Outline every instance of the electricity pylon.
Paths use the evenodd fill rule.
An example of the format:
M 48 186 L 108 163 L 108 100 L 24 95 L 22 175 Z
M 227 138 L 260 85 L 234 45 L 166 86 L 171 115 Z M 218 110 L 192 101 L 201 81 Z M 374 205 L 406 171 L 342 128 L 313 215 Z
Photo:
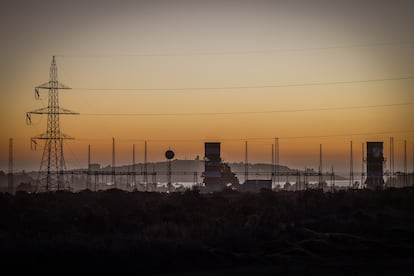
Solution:
M 57 67 L 55 59 L 55 56 L 53 56 L 50 68 L 50 77 L 49 81 L 36 87 L 35 88 L 35 98 L 40 99 L 39 89 L 48 89 L 48 105 L 49 106 L 32 111 L 26 113 L 26 123 L 31 124 L 31 114 L 47 114 L 47 127 L 46 132 L 31 138 L 32 146 L 36 146 L 36 140 L 45 140 L 44 148 L 36 185 L 36 191 L 42 190 L 47 191 L 61 190 L 69 188 L 64 179 L 64 172 L 66 168 L 63 151 L 63 140 L 73 138 L 61 132 L 59 118 L 60 115 L 78 115 L 78 113 L 59 107 L 59 102 L 58 91 L 61 89 L 72 89 L 58 82 Z

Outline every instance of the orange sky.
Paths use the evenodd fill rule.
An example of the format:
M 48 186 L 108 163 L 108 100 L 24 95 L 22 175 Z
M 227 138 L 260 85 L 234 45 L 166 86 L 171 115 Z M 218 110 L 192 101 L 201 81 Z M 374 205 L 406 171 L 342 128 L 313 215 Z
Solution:
M 57 55 L 59 81 L 75 89 L 61 92 L 60 106 L 82 113 L 61 119 L 62 131 L 77 138 L 65 145 L 65 157 L 69 168 L 85 167 L 86 163 L 87 145 L 92 144 L 92 161 L 106 165 L 111 163 L 111 137 L 117 138 L 117 164 L 130 163 L 132 143 L 137 144 L 137 162 L 142 161 L 143 141 L 149 140 L 149 161 L 164 160 L 163 153 L 170 146 L 178 159 L 203 157 L 203 141 L 222 141 L 222 157 L 227 161 L 242 161 L 244 157 L 244 141 L 249 140 L 249 161 L 254 162 L 270 162 L 273 137 L 280 137 L 280 162 L 296 168 L 318 167 L 319 144 L 323 144 L 326 169 L 333 165 L 343 171 L 348 169 L 349 141 L 354 140 L 355 167 L 359 168 L 361 144 L 366 141 L 384 141 L 387 156 L 389 136 L 394 136 L 396 143 L 396 168 L 401 168 L 403 139 L 408 141 L 409 162 L 412 162 L 412 144 L 414 140 L 413 105 L 319 111 L 297 111 L 305 109 L 337 108 L 407 103 L 414 102 L 414 79 L 338 84 L 242 89 L 133 91 L 115 89 L 191 88 L 257 86 L 271 86 L 397 78 L 414 76 L 414 38 L 410 29 L 414 23 L 410 11 L 413 5 L 408 1 L 295 1 L 291 3 L 271 1 L 147 1 L 73 1 L 70 6 L 42 1 L 8 4 L 1 12 L 1 45 L 0 88 L 2 92 L 0 128 L 0 169 L 7 170 L 8 138 L 15 138 L 15 169 L 36 169 L 40 164 L 41 150 L 31 152 L 29 138 L 45 131 L 46 117 L 33 117 L 33 126 L 25 126 L 25 112 L 47 106 L 47 92 L 43 91 L 40 102 L 34 99 L 34 87 L 48 80 L 51 55 Z M 97 114 L 143 114 L 188 113 L 192 115 L 128 116 L 97 116 Z M 295 111 L 257 114 L 241 114 L 237 112 L 282 111 Z M 193 113 L 216 113 L 218 115 L 197 115 Z M 98 89 L 116 88 L 111 91 Z

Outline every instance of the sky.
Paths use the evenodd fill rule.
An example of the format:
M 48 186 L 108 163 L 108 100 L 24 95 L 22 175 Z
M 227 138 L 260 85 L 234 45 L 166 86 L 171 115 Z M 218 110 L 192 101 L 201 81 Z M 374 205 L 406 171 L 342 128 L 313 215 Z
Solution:
M 362 144 L 367 141 L 384 141 L 385 158 L 388 158 L 389 136 L 395 137 L 396 170 L 402 170 L 403 142 L 407 141 L 408 161 L 411 172 L 414 137 L 414 36 L 412 29 L 414 22 L 412 1 L 349 0 L 233 1 L 123 1 L 93 0 L 51 1 L 5 0 L 0 11 L 0 89 L 2 97 L 0 104 L 0 170 L 7 171 L 9 137 L 14 139 L 14 170 L 38 170 L 42 153 L 42 144 L 34 152 L 30 148 L 30 138 L 46 131 L 46 117 L 33 115 L 31 126 L 26 125 L 26 112 L 47 106 L 47 91 L 42 91 L 40 101 L 34 98 L 34 87 L 48 81 L 51 58 L 56 55 L 59 81 L 73 88 L 60 93 L 60 106 L 79 112 L 78 116 L 61 116 L 61 131 L 77 139 L 65 142 L 65 158 L 68 169 L 85 167 L 87 163 L 87 146 L 91 145 L 92 161 L 106 166 L 111 163 L 112 137 L 116 140 L 116 161 L 118 165 L 132 163 L 132 144 L 136 145 L 136 161 L 143 162 L 143 141 L 148 140 L 148 161 L 163 161 L 165 150 L 171 148 L 179 159 L 192 159 L 203 154 L 205 141 L 222 141 L 222 159 L 231 163 L 244 161 L 244 142 L 249 142 L 249 162 L 271 162 L 271 147 L 275 137 L 279 137 L 280 163 L 296 168 L 317 167 L 319 160 L 319 145 L 323 144 L 323 157 L 326 170 L 333 166 L 340 171 L 349 170 L 350 140 L 354 146 L 355 168 L 360 168 Z

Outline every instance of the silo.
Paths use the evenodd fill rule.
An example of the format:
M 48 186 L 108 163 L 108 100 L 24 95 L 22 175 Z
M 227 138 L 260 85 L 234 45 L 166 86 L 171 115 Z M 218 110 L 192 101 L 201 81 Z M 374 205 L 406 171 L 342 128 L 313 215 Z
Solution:
M 383 172 L 383 165 L 384 161 L 383 150 L 383 142 L 367 142 L 367 159 L 366 157 L 367 165 L 367 178 L 365 182 L 368 189 L 374 189 L 372 190 L 382 189 L 384 185 Z

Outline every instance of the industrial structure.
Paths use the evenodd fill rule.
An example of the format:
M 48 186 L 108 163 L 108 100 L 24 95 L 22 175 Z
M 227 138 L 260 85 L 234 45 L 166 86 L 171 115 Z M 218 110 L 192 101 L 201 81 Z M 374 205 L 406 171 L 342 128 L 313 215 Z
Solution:
M 114 188 L 120 188 L 125 175 L 128 188 L 139 190 L 152 191 L 157 187 L 157 175 L 161 175 L 152 164 L 152 172 L 148 172 L 147 141 L 144 142 L 144 162 L 140 172 L 137 172 L 135 160 L 135 144 L 132 149 L 132 167 L 125 171 L 117 171 L 115 160 L 115 139 L 112 137 L 112 164 L 108 170 L 101 169 L 99 165 L 91 164 L 91 146 L 88 144 L 88 169 L 66 172 L 63 144 L 64 140 L 73 138 L 61 132 L 60 125 L 60 115 L 75 115 L 80 114 L 59 106 L 59 90 L 71 88 L 58 82 L 58 76 L 56 60 L 53 55 L 50 70 L 49 81 L 45 83 L 35 87 L 35 98 L 40 99 L 40 89 L 48 89 L 48 106 L 26 113 L 26 121 L 29 125 L 33 114 L 47 114 L 47 123 L 46 132 L 31 138 L 32 148 L 36 148 L 37 140 L 45 140 L 43 152 L 35 187 L 35 191 L 53 191 L 65 189 L 70 189 L 68 178 L 71 175 L 73 183 L 74 175 L 85 177 L 87 189 L 98 189 L 99 184 Z M 202 174 L 205 192 L 219 191 L 226 187 L 230 187 L 243 191 L 257 191 L 263 188 L 280 189 L 280 176 L 296 176 L 296 184 L 292 185 L 286 179 L 286 184 L 294 190 L 308 189 L 312 188 L 326 190 L 327 183 L 325 179 L 330 173 L 323 173 L 322 144 L 319 145 L 319 167 L 317 172 L 305 170 L 304 172 L 296 171 L 280 172 L 279 147 L 279 139 L 275 137 L 271 152 L 271 165 L 270 172 L 255 173 L 257 179 L 251 179 L 253 172 L 249 172 L 248 151 L 248 141 L 245 141 L 245 158 L 243 166 L 237 174 L 231 170 L 230 166 L 222 161 L 220 147 L 220 142 L 205 142 L 204 170 Z M 394 147 L 394 138 L 390 137 L 390 151 L 388 160 L 389 170 L 384 173 L 384 161 L 383 142 L 366 142 L 366 157 L 364 152 L 365 144 L 362 144 L 361 177 L 361 182 L 355 181 L 353 145 L 352 140 L 350 143 L 349 188 L 362 188 L 364 183 L 368 189 L 381 189 L 385 187 L 405 187 L 414 184 L 414 172 L 410 177 L 407 166 L 407 141 L 404 141 L 404 167 L 403 172 L 395 172 Z M 12 194 L 14 190 L 13 165 L 13 140 L 9 139 L 9 157 L 8 190 Z M 171 177 L 173 173 L 171 167 L 174 152 L 168 150 L 165 155 L 167 162 L 166 178 L 168 191 L 173 191 L 174 189 Z M 189 174 L 194 175 L 193 182 L 196 185 L 200 184 L 198 178 L 201 167 L 199 171 L 187 172 L 174 172 L 175 175 L 182 174 Z M 311 186 L 308 177 L 318 178 L 317 182 Z M 335 183 L 335 176 L 332 165 L 331 183 Z M 243 177 L 244 172 L 244 184 L 240 184 L 237 175 Z M 142 176 L 142 182 L 137 182 L 137 175 Z M 413 146 L 413 172 L 414 170 L 414 144 Z M 385 175 L 387 182 L 383 182 Z M 105 181 L 99 180 L 101 176 Z M 149 174 L 153 179 L 148 179 Z
M 248 179 L 242 184 L 244 185 L 239 185 L 238 190 L 244 192 L 259 192 L 263 189 L 272 190 L 272 180 L 270 179 Z
M 367 142 L 367 177 L 365 183 L 367 188 L 374 190 L 381 189 L 384 187 L 383 170 L 384 159 L 383 152 L 383 142 Z
M 172 172 L 171 160 L 174 158 L 175 154 L 172 150 L 168 150 L 165 152 L 165 156 L 167 160 L 167 187 L 169 192 L 173 191 L 172 190 L 172 183 L 171 178 Z
M 270 178 L 268 179 L 249 179 L 249 174 L 248 151 L 248 141 L 245 141 L 245 150 L 244 173 L 244 181 L 242 185 L 239 185 L 235 187 L 237 190 L 247 192 L 260 192 L 261 189 L 272 189 L 273 182 L 275 178 L 275 167 L 274 163 L 276 158 L 275 157 L 274 146 L 272 143 L 271 157 L 272 161 Z M 276 154 L 278 157 L 278 147 L 277 150 L 277 154 Z M 275 138 L 275 142 L 277 141 Z
M 205 169 L 203 174 L 205 187 L 206 191 L 212 192 L 213 191 L 219 191 L 226 187 L 228 183 L 229 184 L 234 185 L 238 185 L 239 181 L 228 165 L 222 162 L 219 142 L 205 142 L 205 155 L 204 159 L 205 163 Z
M 87 147 L 88 169 L 78 169 L 60 172 L 67 181 L 66 187 L 72 191 L 78 191 L 86 188 L 97 191 L 114 188 L 132 191 L 178 192 L 193 187 L 198 187 L 201 192 L 210 192 L 219 191 L 225 188 L 229 188 L 241 191 L 257 192 L 264 189 L 295 191 L 313 189 L 321 189 L 325 191 L 333 191 L 350 188 L 357 189 L 367 187 L 371 189 L 378 189 L 392 187 L 405 187 L 413 185 L 413 174 L 408 174 L 406 144 L 404 140 L 404 172 L 398 171 L 392 174 L 387 171 L 383 171 L 384 160 L 383 151 L 383 142 L 374 142 L 362 143 L 361 176 L 361 182 L 357 181 L 346 185 L 343 178 L 335 174 L 333 166 L 331 166 L 331 172 L 324 172 L 305 167 L 305 170 L 284 169 L 274 168 L 274 164 L 249 164 L 250 177 L 240 185 L 237 179 L 246 175 L 246 163 L 237 163 L 229 164 L 223 163 L 220 153 L 220 143 L 205 143 L 205 159 L 183 160 L 176 159 L 170 163 L 168 157 L 172 157 L 171 153 L 165 156 L 168 162 L 148 162 L 144 154 L 144 163 L 135 164 L 135 145 L 132 145 L 132 164 L 116 167 L 115 160 L 115 140 L 112 140 L 112 164 L 105 167 L 92 162 L 91 146 Z M 9 146 L 9 165 L 9 176 L 13 171 L 12 152 L 13 144 L 11 139 Z M 283 178 L 283 183 L 272 183 L 271 179 Z M 350 164 L 350 175 L 352 177 L 353 165 L 352 160 Z M 17 174 L 17 182 L 21 181 L 21 175 Z M 322 154 L 320 149 L 319 154 L 320 166 Z M 143 143 L 145 154 L 147 143 Z M 320 178 L 325 182 L 320 186 Z M 32 188 L 26 188 L 27 191 L 32 192 Z M 30 184 L 30 178 L 24 181 Z M 365 158 L 365 147 L 368 151 Z M 16 190 L 23 189 L 16 186 Z M 353 156 L 351 148 L 351 160 Z M 33 175 L 34 184 L 36 179 Z M 338 181 L 343 181 L 338 185 Z
M 64 89 L 70 89 L 69 87 L 58 82 L 58 74 L 55 56 L 53 56 L 50 68 L 50 76 L 49 81 L 36 87 L 35 88 L 35 98 L 39 100 L 40 96 L 39 92 L 41 88 L 48 90 L 48 105 L 49 106 L 32 111 L 26 113 L 26 123 L 31 124 L 31 114 L 43 114 L 47 115 L 47 125 L 46 132 L 31 138 L 32 144 L 36 149 L 37 140 L 44 140 L 45 142 L 40 167 L 36 184 L 36 191 L 42 190 L 47 191 L 60 190 L 69 188 L 65 179 L 65 162 L 63 148 L 63 141 L 67 139 L 74 139 L 60 131 L 60 115 L 78 115 L 79 113 L 74 112 L 59 106 L 59 90 Z

